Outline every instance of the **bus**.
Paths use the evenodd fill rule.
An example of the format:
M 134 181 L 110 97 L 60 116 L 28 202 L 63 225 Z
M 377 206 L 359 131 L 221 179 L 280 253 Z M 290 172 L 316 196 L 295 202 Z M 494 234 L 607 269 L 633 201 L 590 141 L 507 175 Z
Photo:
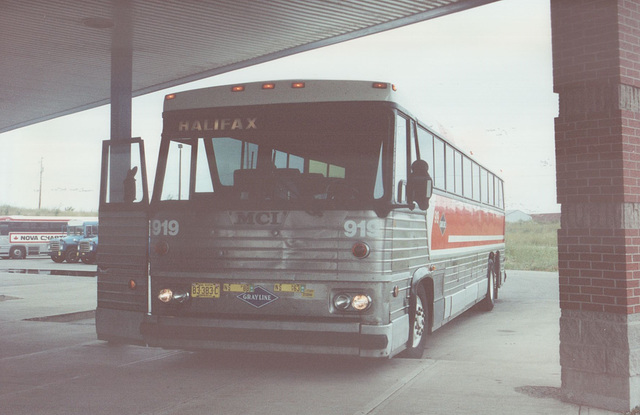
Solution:
M 97 237 L 98 233 L 98 222 L 97 218 L 75 218 L 68 222 L 66 236 L 59 238 L 54 238 L 50 240 L 49 245 L 50 256 L 53 261 L 57 263 L 61 263 L 65 261 L 69 263 L 76 263 L 83 258 L 80 250 L 81 242 L 87 239 L 91 240 Z M 85 264 L 88 257 L 84 256 L 85 260 Z M 89 241 L 89 247 L 93 246 Z
M 19 259 L 24 259 L 28 255 L 49 254 L 49 240 L 66 236 L 67 226 L 70 218 L 37 216 L 2 216 L 0 219 L 0 257 L 4 258 Z
M 308 80 L 298 81 L 254 82 L 181 92 L 165 96 L 162 134 L 152 198 L 148 196 L 143 140 L 137 139 L 104 141 L 100 209 L 101 249 L 98 255 L 98 282 L 96 326 L 98 339 L 168 348 L 310 353 L 386 358 L 400 354 L 412 358 L 422 357 L 428 335 L 475 305 L 491 311 L 504 279 L 505 215 L 502 179 L 416 119 L 399 100 L 395 86 L 387 82 Z

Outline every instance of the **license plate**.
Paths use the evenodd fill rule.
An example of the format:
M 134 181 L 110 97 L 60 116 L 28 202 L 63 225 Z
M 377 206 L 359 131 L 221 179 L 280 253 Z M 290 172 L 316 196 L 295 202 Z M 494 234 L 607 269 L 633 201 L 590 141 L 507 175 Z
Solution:
M 220 298 L 220 284 L 208 283 L 193 283 L 191 287 L 191 296 L 195 298 Z
M 253 290 L 253 285 L 249 284 L 225 283 L 223 286 L 223 290 L 226 292 L 230 292 L 234 293 L 235 292 L 239 293 L 250 292 Z
M 275 284 L 274 287 L 274 291 L 279 292 L 291 292 L 295 293 L 304 292 L 304 286 L 300 284 L 283 283 L 281 284 Z

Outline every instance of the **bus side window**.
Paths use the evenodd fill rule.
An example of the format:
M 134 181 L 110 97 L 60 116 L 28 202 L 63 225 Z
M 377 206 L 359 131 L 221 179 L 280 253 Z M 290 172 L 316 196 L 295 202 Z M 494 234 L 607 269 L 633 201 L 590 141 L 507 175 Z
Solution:
M 454 149 L 446 144 L 445 153 L 445 161 L 446 183 L 446 190 L 451 193 L 455 193 L 455 170 L 454 153 Z
M 472 199 L 473 195 L 472 174 L 472 169 L 471 167 L 472 163 L 470 159 L 463 155 L 462 158 L 462 173 L 463 177 L 462 184 L 462 192 L 464 197 Z
M 473 192 L 473 200 L 477 201 L 481 201 L 480 196 L 481 183 L 480 174 L 480 166 L 474 162 L 472 165 L 472 170 Z
M 419 158 L 427 162 L 429 166 L 429 172 L 431 176 L 435 179 L 435 170 L 433 144 L 433 136 L 427 131 L 420 127 L 418 127 L 418 148 Z
M 419 158 L 417 146 L 417 136 L 416 125 L 415 121 L 411 120 L 410 123 L 409 139 L 410 153 L 410 166 L 414 162 Z
M 394 181 L 397 187 L 395 192 L 396 196 L 396 201 L 399 203 L 406 203 L 406 184 L 408 175 L 407 166 L 407 144 L 408 120 L 400 115 L 396 117 L 395 162 L 395 179 Z
M 489 203 L 489 192 L 487 182 L 488 184 L 487 171 L 483 168 L 481 168 L 480 176 L 481 180 L 480 179 L 481 185 L 481 202 L 487 204 Z
M 441 189 L 445 189 L 445 144 L 440 138 L 434 137 L 434 164 L 430 167 L 433 172 L 435 182 L 434 183 L 434 187 Z
M 497 207 L 501 208 L 502 210 L 504 207 L 504 202 L 503 183 L 501 179 L 496 178 L 498 187 L 497 188 L 498 200 Z

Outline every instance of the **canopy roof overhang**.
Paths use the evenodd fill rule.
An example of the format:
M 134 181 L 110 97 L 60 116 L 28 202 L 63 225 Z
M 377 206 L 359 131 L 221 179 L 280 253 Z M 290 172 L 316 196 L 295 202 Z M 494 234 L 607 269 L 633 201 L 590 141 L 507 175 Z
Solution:
M 318 0 L 213 0 L 153 1 L 131 0 L 133 35 L 133 97 L 294 54 L 445 15 L 489 3 L 496 0 L 352 0 L 340 1 Z M 0 2 L 0 120 L 0 133 L 68 114 L 110 103 L 111 65 L 111 42 L 113 27 L 113 0 L 53 1 L 47 0 L 9 1 Z

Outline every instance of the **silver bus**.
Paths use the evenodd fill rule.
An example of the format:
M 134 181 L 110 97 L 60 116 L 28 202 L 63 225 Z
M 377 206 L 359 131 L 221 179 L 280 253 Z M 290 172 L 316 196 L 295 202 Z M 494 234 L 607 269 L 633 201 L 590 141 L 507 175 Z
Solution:
M 103 149 L 96 328 L 99 339 L 169 348 L 293 352 L 387 358 L 402 353 L 408 357 L 421 358 L 429 334 L 473 306 L 491 310 L 504 278 L 504 200 L 502 179 L 418 121 L 399 101 L 394 85 L 382 82 L 308 80 L 246 83 L 167 94 L 163 114 L 163 128 L 152 198 L 148 201 L 144 147 L 141 139 L 105 141 Z

